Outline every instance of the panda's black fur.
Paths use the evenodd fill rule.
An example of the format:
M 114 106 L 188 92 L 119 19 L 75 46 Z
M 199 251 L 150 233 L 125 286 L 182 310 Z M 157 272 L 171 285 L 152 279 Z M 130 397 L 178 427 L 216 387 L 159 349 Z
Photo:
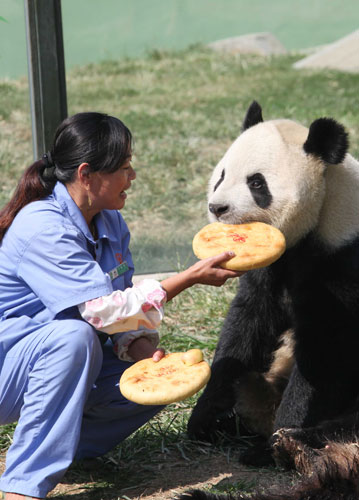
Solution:
M 356 437 L 359 433 L 359 214 L 348 214 L 350 225 L 344 213 L 333 222 L 326 215 L 336 208 L 329 197 L 340 183 L 349 182 L 359 198 L 359 163 L 347 154 L 348 140 L 345 129 L 332 118 L 321 118 L 312 123 L 301 146 L 294 145 L 294 158 L 308 163 L 308 172 L 321 172 L 313 199 L 318 199 L 318 209 L 308 216 L 308 224 L 302 212 L 296 228 L 296 212 L 287 225 L 274 223 L 288 237 L 289 245 L 283 256 L 269 267 L 250 271 L 243 276 L 223 326 L 212 366 L 212 376 L 189 420 L 188 431 L 191 437 L 211 441 L 218 431 L 231 431 L 233 410 L 249 430 L 263 435 L 263 443 L 240 456 L 243 462 L 258 465 L 274 459 L 279 464 L 309 475 L 290 491 L 270 492 L 253 496 L 255 500 L 297 499 L 318 500 L 342 498 L 348 500 L 359 498 L 359 449 L 356 444 Z M 240 188 L 248 200 L 243 201 L 243 212 L 238 201 L 225 200 L 225 193 L 232 188 L 225 185 L 228 168 L 233 168 L 233 152 L 217 166 L 210 184 L 209 205 L 212 220 L 230 223 L 241 223 L 262 218 L 262 222 L 272 223 L 270 212 L 273 194 L 266 175 L 258 168 L 243 176 Z M 273 359 L 289 331 L 294 337 L 293 358 L 288 357 L 282 374 L 280 370 L 271 378 Z M 258 128 L 263 121 L 261 107 L 255 101 L 249 108 L 243 124 L 243 134 L 255 127 L 251 133 L 265 135 L 267 128 Z M 222 498 L 198 492 L 181 497 L 185 499 L 211 500 Z M 288 127 L 296 131 L 296 126 L 289 123 L 273 122 L 279 134 Z M 340 238 L 336 238 L 340 225 L 350 228 Z M 336 177 L 330 188 L 328 180 L 334 167 Z M 266 408 L 266 397 L 270 402 L 268 411 L 257 410 L 256 405 Z M 353 209 L 348 201 L 341 199 L 342 206 Z M 253 200 L 255 216 L 250 211 L 250 195 Z M 263 391 L 259 399 L 255 394 L 259 389 Z M 245 168 L 239 160 L 238 170 Z M 248 497 L 237 495 L 238 500 Z M 281 146 L 285 153 L 285 141 Z

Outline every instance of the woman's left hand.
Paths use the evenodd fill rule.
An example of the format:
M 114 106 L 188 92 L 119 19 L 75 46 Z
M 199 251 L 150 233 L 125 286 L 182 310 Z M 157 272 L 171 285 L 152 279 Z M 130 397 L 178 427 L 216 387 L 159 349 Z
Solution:
M 128 348 L 128 354 L 135 362 L 139 361 L 143 359 L 150 358 L 152 357 L 153 361 L 157 362 L 164 357 L 165 353 L 164 349 L 153 346 L 149 340 L 145 337 L 139 337 L 130 344 Z

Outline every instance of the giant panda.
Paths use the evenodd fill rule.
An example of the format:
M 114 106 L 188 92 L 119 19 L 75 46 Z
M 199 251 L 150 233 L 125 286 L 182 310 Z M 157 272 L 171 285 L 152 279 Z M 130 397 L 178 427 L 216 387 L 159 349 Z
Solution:
M 359 162 L 348 153 L 348 137 L 342 125 L 330 118 L 317 118 L 308 128 L 292 120 L 280 119 L 264 121 L 260 104 L 252 102 L 244 119 L 242 131 L 215 168 L 209 183 L 208 208 L 210 221 L 234 224 L 258 221 L 273 225 L 282 231 L 288 247 L 280 259 L 266 268 L 249 271 L 240 278 L 238 291 L 232 302 L 221 332 L 213 361 L 211 378 L 193 411 L 188 424 L 189 435 L 195 439 L 212 440 L 217 431 L 228 430 L 233 415 L 248 417 L 247 427 L 263 436 L 263 441 L 240 456 L 243 462 L 258 465 L 274 459 L 278 464 L 296 468 L 305 474 L 310 470 L 311 483 L 300 486 L 307 493 L 311 489 L 319 492 L 306 496 L 296 490 L 282 498 L 337 498 L 342 484 L 351 491 L 342 498 L 359 498 L 350 496 L 358 477 L 359 453 L 352 452 L 358 430 L 359 355 Z M 278 369 L 271 390 L 270 374 L 277 355 L 289 331 L 292 337 L 290 353 L 284 365 L 283 376 Z M 353 459 L 341 467 L 336 459 L 336 446 L 341 446 L 337 456 L 345 457 L 347 445 Z M 266 414 L 256 410 L 256 405 L 266 406 L 267 396 L 273 411 Z M 333 496 L 322 494 L 324 483 L 334 488 Z M 201 492 L 195 492 L 190 498 L 213 498 Z M 260 398 L 256 393 L 265 384 Z M 255 498 L 278 498 L 273 496 L 259 496 Z M 337 445 L 340 439 L 348 444 Z

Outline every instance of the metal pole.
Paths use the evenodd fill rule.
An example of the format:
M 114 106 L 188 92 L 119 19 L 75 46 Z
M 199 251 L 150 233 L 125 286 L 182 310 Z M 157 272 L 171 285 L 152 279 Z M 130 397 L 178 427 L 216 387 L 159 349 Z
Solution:
M 25 12 L 27 47 L 29 83 L 34 159 L 40 158 L 50 147 L 54 133 L 58 125 L 67 115 L 67 103 L 64 55 L 61 10 L 61 0 L 25 0 Z

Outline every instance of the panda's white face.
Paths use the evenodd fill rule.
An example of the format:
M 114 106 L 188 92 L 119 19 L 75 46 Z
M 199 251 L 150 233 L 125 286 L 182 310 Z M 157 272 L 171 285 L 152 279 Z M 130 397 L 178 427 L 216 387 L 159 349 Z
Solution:
M 260 221 L 274 226 L 281 230 L 285 236 L 288 246 L 292 246 L 317 225 L 325 193 L 324 163 L 315 157 L 304 152 L 303 145 L 308 135 L 308 129 L 294 122 L 287 120 L 261 122 L 249 128 L 238 137 L 215 168 L 209 184 L 208 201 L 209 217 L 211 222 L 218 221 L 225 223 L 236 224 L 255 221 Z

